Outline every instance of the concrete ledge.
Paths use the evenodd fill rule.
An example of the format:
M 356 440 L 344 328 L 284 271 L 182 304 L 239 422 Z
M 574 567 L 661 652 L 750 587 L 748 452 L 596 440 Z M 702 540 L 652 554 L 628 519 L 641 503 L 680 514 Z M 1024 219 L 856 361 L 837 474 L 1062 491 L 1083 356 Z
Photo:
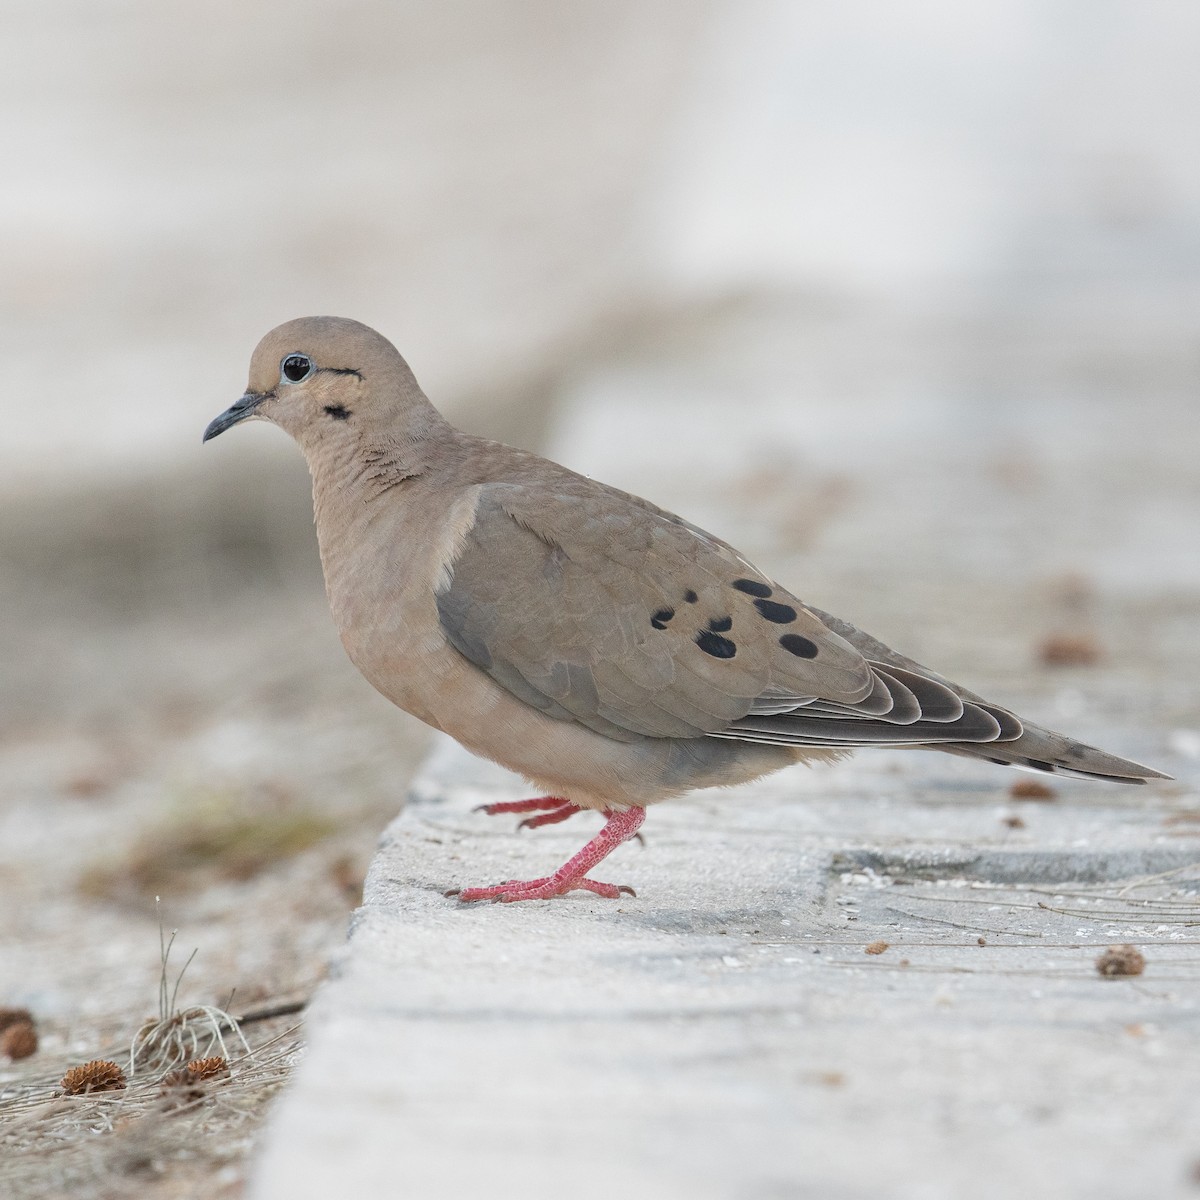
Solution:
M 561 826 L 516 835 L 513 820 L 471 812 L 476 803 L 525 794 L 519 781 L 443 742 L 416 783 L 409 805 L 384 836 L 344 958 L 311 1014 L 312 1050 L 275 1122 L 252 1194 L 258 1198 L 486 1195 L 494 1200 L 560 1192 L 575 1197 L 952 1197 L 1188 1195 L 1200 1096 L 1194 1086 L 1200 963 L 1195 947 L 1197 841 L 1174 836 L 1161 822 L 1173 801 L 1153 790 L 1064 784 L 1057 803 L 1023 806 L 1025 829 L 1006 826 L 1008 774 L 941 755 L 876 752 L 826 771 L 794 770 L 736 792 L 705 794 L 649 812 L 645 847 L 623 846 L 601 876 L 637 887 L 638 898 L 609 903 L 588 895 L 512 906 L 459 906 L 441 895 L 447 887 L 546 873 L 582 843 L 599 819 L 585 814 Z M 1138 942 L 1150 965 L 1139 979 L 1100 979 L 1092 963 L 1112 940 Z M 1174 873 L 1130 887 L 1118 879 Z

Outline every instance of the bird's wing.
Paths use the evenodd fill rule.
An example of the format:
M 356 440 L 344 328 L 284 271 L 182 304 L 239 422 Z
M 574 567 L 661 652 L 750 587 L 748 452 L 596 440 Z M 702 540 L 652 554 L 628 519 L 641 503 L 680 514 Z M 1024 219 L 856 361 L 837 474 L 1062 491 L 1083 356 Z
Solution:
M 436 597 L 442 627 L 451 645 L 515 696 L 558 719 L 575 721 L 611 738 L 716 736 L 741 740 L 829 746 L 991 740 L 1005 732 L 1003 722 L 982 706 L 963 703 L 950 689 L 918 673 L 872 663 L 814 613 L 712 535 L 616 491 L 574 476 L 560 487 L 535 487 L 522 483 L 489 483 L 481 488 L 474 519 Z

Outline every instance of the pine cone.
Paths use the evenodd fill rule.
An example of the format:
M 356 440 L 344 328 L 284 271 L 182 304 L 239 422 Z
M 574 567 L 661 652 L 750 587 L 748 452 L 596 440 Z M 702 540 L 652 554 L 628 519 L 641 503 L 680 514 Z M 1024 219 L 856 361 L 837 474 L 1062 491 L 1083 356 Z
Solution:
M 1145 966 L 1145 957 L 1134 945 L 1127 944 L 1119 946 L 1109 946 L 1096 960 L 1096 968 L 1100 975 L 1107 977 L 1136 976 L 1143 973 Z
M 164 1075 L 160 1083 L 160 1094 L 169 1102 L 168 1107 L 183 1106 L 203 1099 L 206 1093 L 205 1083 L 229 1077 L 229 1065 L 221 1055 L 190 1061 L 186 1067 L 173 1070 Z
M 221 1056 L 214 1056 L 201 1059 L 193 1060 L 187 1064 L 187 1073 L 195 1082 L 202 1082 L 227 1077 L 230 1073 L 227 1060 Z
M 107 1060 L 93 1060 L 80 1066 L 68 1070 L 62 1079 L 60 1086 L 64 1095 L 77 1095 L 95 1092 L 124 1089 L 126 1085 L 125 1075 L 117 1063 Z
M 0 1036 L 0 1051 L 13 1061 L 31 1057 L 38 1050 L 38 1038 L 32 1021 L 21 1021 L 9 1025 Z
M 0 1006 L 0 1034 L 14 1024 L 25 1023 L 33 1024 L 33 1015 L 27 1008 L 9 1007 Z

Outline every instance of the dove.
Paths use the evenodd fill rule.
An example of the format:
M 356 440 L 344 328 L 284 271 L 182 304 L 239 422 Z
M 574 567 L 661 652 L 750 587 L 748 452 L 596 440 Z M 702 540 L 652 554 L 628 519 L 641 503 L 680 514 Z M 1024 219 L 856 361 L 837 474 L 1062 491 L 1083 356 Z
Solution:
M 311 470 L 316 531 L 331 611 L 347 655 L 372 686 L 400 708 L 528 780 L 542 794 L 534 799 L 485 805 L 487 813 L 531 813 L 521 824 L 535 828 L 592 809 L 606 817 L 601 831 L 559 869 L 542 878 L 451 890 L 460 902 L 544 900 L 578 890 L 613 899 L 632 890 L 593 879 L 591 872 L 611 851 L 637 833 L 648 806 L 699 789 L 741 784 L 795 763 L 832 761 L 865 747 L 921 747 L 1047 773 L 1131 783 L 1170 777 L 1021 719 L 799 598 L 718 537 L 651 503 L 533 454 L 458 430 L 426 398 L 405 360 L 386 338 L 358 321 L 324 316 L 296 319 L 269 331 L 253 352 L 245 394 L 207 426 L 204 442 L 247 420 L 269 421 L 295 438 Z

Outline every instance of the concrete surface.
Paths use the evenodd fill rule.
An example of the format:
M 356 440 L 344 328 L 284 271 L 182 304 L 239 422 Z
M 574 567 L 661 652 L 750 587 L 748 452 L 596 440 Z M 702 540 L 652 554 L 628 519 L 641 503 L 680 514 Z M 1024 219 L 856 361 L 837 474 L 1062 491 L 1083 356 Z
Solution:
M 560 903 L 460 908 L 440 894 L 450 886 L 544 873 L 575 849 L 597 818 L 517 836 L 513 820 L 471 812 L 473 804 L 524 794 L 519 782 L 443 743 L 374 860 L 347 954 L 312 1017 L 313 1046 L 261 1161 L 255 1197 L 524 1195 L 715 1197 L 1187 1196 L 1200 1098 L 1197 1092 L 1197 845 L 1161 824 L 1177 803 L 1147 790 L 1117 797 L 1082 784 L 1053 804 L 1025 805 L 1034 835 L 996 820 L 1009 807 L 985 768 L 925 756 L 879 753 L 830 770 L 788 772 L 756 787 L 652 810 L 643 847 L 622 848 L 600 876 L 637 887 L 638 898 L 610 904 L 582 895 Z M 1100 979 L 1092 965 L 1100 947 L 1134 940 L 1150 964 L 1141 979 Z M 1170 872 L 1164 880 L 1123 890 L 1122 881 Z

